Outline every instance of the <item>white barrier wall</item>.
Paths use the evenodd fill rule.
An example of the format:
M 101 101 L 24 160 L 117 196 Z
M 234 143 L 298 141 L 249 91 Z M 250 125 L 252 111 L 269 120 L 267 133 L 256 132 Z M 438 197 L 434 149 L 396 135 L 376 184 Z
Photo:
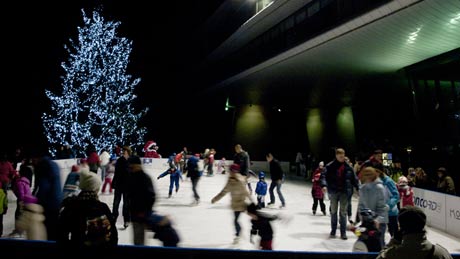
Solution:
M 460 237 L 460 197 L 418 188 L 414 188 L 414 201 L 415 205 L 423 209 L 427 216 L 427 225 L 438 229 L 457 237 Z

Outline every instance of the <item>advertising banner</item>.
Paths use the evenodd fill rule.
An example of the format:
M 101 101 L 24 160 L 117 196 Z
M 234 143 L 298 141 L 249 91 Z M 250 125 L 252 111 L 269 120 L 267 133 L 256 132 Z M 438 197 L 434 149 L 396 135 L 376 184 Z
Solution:
M 427 190 L 417 188 L 413 188 L 414 190 L 414 201 L 415 205 L 423 209 L 427 217 L 427 225 L 445 231 L 446 229 L 446 203 L 445 194 Z
M 445 195 L 446 197 L 446 232 L 457 237 L 460 237 L 460 197 L 455 196 L 451 195 Z

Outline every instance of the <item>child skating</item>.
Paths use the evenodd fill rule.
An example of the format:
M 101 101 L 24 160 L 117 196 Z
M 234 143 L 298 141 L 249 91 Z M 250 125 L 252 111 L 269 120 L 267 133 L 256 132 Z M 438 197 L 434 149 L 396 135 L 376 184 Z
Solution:
M 168 196 L 169 199 L 172 195 L 173 188 L 175 187 L 175 192 L 177 193 L 179 189 L 180 183 L 179 185 L 179 180 L 183 181 L 182 174 L 178 166 L 174 164 L 175 165 L 171 164 L 169 169 L 164 172 L 157 177 L 157 179 L 159 179 L 169 174 L 170 176 L 170 182 Z

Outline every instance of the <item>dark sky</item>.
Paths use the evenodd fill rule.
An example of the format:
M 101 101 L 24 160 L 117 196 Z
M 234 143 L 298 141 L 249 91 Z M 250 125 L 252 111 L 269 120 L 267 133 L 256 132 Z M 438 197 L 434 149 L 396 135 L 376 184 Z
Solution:
M 59 64 L 68 58 L 63 45 L 77 37 L 77 26 L 83 25 L 81 9 L 92 10 L 97 6 L 102 6 L 105 20 L 117 20 L 122 22 L 117 35 L 133 40 L 132 61 L 128 68 L 131 75 L 143 79 L 137 89 L 143 104 L 153 107 L 154 112 L 162 112 L 164 98 L 158 93 L 167 91 L 169 95 L 176 93 L 182 87 L 185 69 L 201 60 L 203 52 L 199 45 L 194 44 L 200 35 L 196 33 L 206 20 L 223 1 L 219 0 L 169 1 L 141 1 L 137 0 L 115 1 L 106 0 L 90 1 L 10 1 L 6 4 L 2 4 L 2 10 L 9 15 L 1 17 L 3 32 L 2 38 L 4 47 L 2 76 L 3 82 L 3 96 L 0 108 L 4 117 L 3 129 L 0 145 L 10 150 L 17 145 L 21 146 L 42 145 L 44 138 L 41 126 L 41 114 L 46 111 L 47 100 L 43 89 L 61 89 L 60 77 L 64 74 Z

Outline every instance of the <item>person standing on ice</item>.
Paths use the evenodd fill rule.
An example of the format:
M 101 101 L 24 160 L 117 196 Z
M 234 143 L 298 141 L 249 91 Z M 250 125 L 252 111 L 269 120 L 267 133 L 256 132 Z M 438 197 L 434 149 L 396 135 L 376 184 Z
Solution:
M 242 212 L 246 211 L 247 206 L 246 199 L 247 198 L 252 202 L 252 198 L 246 187 L 246 180 L 244 176 L 240 172 L 240 166 L 237 164 L 232 164 L 230 167 L 230 172 L 227 183 L 221 191 L 216 196 L 212 198 L 211 202 L 214 204 L 222 198 L 228 193 L 232 194 L 231 195 L 231 208 L 234 213 L 234 219 L 235 235 L 234 242 L 235 244 L 239 242 L 240 238 L 241 227 L 238 221 L 239 217 Z

